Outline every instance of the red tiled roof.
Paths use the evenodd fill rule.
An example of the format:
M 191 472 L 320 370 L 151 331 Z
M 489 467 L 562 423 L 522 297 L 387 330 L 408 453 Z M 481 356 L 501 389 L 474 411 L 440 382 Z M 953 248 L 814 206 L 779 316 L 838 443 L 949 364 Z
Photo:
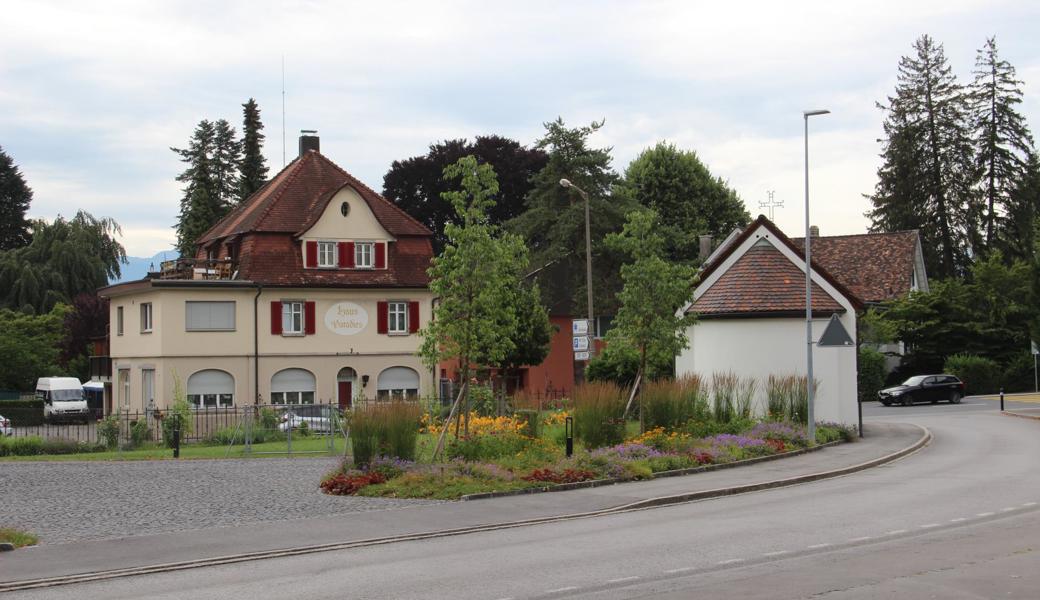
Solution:
M 255 232 L 276 232 L 302 234 L 316 222 L 335 193 L 347 185 L 353 188 L 366 202 L 381 225 L 393 236 L 432 236 L 430 230 L 318 152 L 311 150 L 292 162 L 249 198 L 200 237 L 199 244 L 206 245 L 231 235 Z
M 766 242 L 751 247 L 706 291 L 694 303 L 689 310 L 703 317 L 720 316 L 744 316 L 776 314 L 796 314 L 805 312 L 805 273 L 771 244 Z M 812 302 L 813 312 L 826 314 L 845 311 L 841 304 L 814 282 L 812 289 Z
M 802 249 L 798 247 L 764 215 L 760 215 L 757 219 L 750 224 L 734 239 L 727 245 L 709 262 L 704 265 L 699 275 L 700 281 L 704 281 L 727 260 L 732 253 L 738 248 L 756 231 L 761 227 L 765 229 L 775 237 L 775 239 L 795 253 L 803 261 L 804 255 Z M 852 303 L 854 307 L 858 309 L 863 308 L 863 301 L 820 265 L 814 256 L 812 263 L 813 271 L 825 280 Z M 804 273 L 799 269 L 803 283 L 802 289 L 804 299 Z M 801 311 L 805 309 L 803 300 Z
M 906 296 L 910 291 L 919 234 L 915 230 L 888 233 L 875 233 L 855 235 L 819 237 L 812 238 L 811 252 L 814 264 L 819 264 L 865 302 L 874 303 Z M 799 250 L 804 250 L 804 237 L 791 240 Z
M 430 281 L 427 273 L 433 252 L 429 237 L 403 237 L 394 242 L 388 244 L 387 270 L 359 269 L 304 269 L 299 242 L 289 235 L 274 233 L 254 233 L 246 236 L 242 243 L 238 267 L 240 279 L 273 286 L 316 287 L 427 287 Z

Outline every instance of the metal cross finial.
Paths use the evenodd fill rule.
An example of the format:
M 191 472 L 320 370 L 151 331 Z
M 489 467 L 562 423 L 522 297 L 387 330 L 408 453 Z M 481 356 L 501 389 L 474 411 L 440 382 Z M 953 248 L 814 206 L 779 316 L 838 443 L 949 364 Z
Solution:
M 784 200 L 775 200 L 775 190 L 767 191 L 768 200 L 759 202 L 759 207 L 768 209 L 768 216 L 771 221 L 774 220 L 774 207 L 784 207 Z

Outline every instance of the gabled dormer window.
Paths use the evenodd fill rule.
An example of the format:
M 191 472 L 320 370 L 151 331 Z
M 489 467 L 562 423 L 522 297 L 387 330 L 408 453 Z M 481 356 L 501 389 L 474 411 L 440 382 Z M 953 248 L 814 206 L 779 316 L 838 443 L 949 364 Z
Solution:
M 337 242 L 325 241 L 318 241 L 318 255 L 317 266 L 320 268 L 333 268 L 337 266 L 336 255 Z
M 374 244 L 371 242 L 355 242 L 355 268 L 373 268 L 374 264 L 374 253 L 373 248 Z

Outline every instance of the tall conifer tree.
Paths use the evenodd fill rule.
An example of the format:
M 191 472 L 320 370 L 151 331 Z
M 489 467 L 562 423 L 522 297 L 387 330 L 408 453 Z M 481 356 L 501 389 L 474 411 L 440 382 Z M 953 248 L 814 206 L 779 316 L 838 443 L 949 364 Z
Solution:
M 268 170 L 263 153 L 263 144 L 265 136 L 262 132 L 264 127 L 260 117 L 260 110 L 255 100 L 251 98 L 243 105 L 243 121 L 242 154 L 239 165 L 238 197 L 240 202 L 245 200 L 263 186 L 267 178 Z
M 1035 206 L 1017 206 L 1016 201 L 1026 199 L 1013 193 L 1026 175 L 1027 167 L 1034 150 L 1032 137 L 1024 118 L 1015 108 L 1022 100 L 1021 81 L 1017 80 L 1014 67 L 1005 60 L 999 58 L 995 38 L 989 38 L 977 54 L 972 87 L 972 123 L 976 138 L 975 162 L 982 199 L 977 246 L 986 251 L 994 249 L 1011 250 L 1010 245 L 1015 245 L 1022 232 L 1030 229 L 1035 212 Z M 1025 258 L 1018 252 L 1005 253 L 1007 258 Z M 1012 222 L 1025 218 L 1026 223 Z
M 29 230 L 29 223 L 25 216 L 31 202 L 33 194 L 12 159 L 0 148 L 0 251 L 15 249 L 29 244 L 31 237 Z
M 216 129 L 213 123 L 204 119 L 198 124 L 186 149 L 171 148 L 187 166 L 176 179 L 185 184 L 177 226 L 177 247 L 182 256 L 194 256 L 196 239 L 204 232 L 223 214 L 217 183 L 211 158 L 214 154 Z
M 972 216 L 978 213 L 977 203 L 973 194 L 973 149 L 968 127 L 969 98 L 949 68 L 941 45 L 925 34 L 914 43 L 915 55 L 900 59 L 896 93 L 881 108 L 887 112 L 879 181 L 870 199 L 875 207 L 868 214 L 875 232 L 915 228 L 920 229 L 928 271 L 939 278 L 956 276 L 966 271 L 969 254 L 969 228 Z
M 213 150 L 211 161 L 216 193 L 219 201 L 218 219 L 239 203 L 239 166 L 241 158 L 241 144 L 236 138 L 236 132 L 227 120 L 221 119 L 214 124 Z

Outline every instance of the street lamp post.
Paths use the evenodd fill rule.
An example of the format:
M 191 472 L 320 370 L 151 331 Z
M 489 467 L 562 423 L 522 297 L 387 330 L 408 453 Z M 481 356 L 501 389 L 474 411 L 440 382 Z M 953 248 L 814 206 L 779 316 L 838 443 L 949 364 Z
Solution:
M 560 184 L 562 187 L 576 190 L 583 197 L 585 205 L 586 268 L 587 284 L 587 311 L 589 323 L 590 333 L 594 337 L 595 326 L 593 312 L 592 264 L 591 249 L 590 216 L 590 206 L 588 194 L 582 189 L 567 179 L 560 179 Z M 590 344 L 590 354 L 595 355 L 595 348 L 594 344 Z
M 805 250 L 806 312 L 807 386 L 808 411 L 808 439 L 811 443 L 815 441 L 814 391 L 813 356 L 812 325 L 811 292 L 811 247 L 809 201 L 808 139 L 808 120 L 810 116 L 829 114 L 829 109 L 803 111 L 804 129 L 805 175 Z

